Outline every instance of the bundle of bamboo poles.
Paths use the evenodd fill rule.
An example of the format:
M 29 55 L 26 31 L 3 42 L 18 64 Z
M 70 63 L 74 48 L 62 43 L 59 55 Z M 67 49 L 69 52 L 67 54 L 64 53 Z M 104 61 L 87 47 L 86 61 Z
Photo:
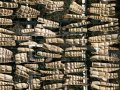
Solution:
M 54 29 L 58 29 L 59 27 L 59 23 L 57 21 L 53 21 L 48 19 L 42 18 L 39 17 L 37 21 L 42 24 L 37 24 L 35 28 L 35 33 L 36 35 L 44 37 L 44 41 L 41 45 L 37 51 L 36 55 L 41 57 L 46 58 L 46 60 L 44 64 L 44 69 L 40 69 L 40 73 L 46 76 L 41 76 L 40 79 L 42 84 L 43 82 L 43 86 L 40 88 L 46 89 L 44 90 L 54 89 L 58 89 L 63 88 L 61 80 L 62 82 L 64 78 L 64 75 L 63 70 L 65 66 L 64 65 L 61 61 L 62 55 L 62 54 L 64 51 L 62 47 L 61 46 L 64 42 L 65 41 L 61 38 L 59 38 L 59 32 L 54 32 Z M 47 6 L 50 7 L 52 6 Z M 51 3 L 52 5 L 52 2 Z

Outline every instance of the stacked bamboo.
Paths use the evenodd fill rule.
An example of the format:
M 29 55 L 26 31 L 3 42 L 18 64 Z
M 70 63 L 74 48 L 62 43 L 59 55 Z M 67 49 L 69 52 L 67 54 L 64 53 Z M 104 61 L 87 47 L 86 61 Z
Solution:
M 64 76 L 63 70 L 65 66 L 64 65 L 61 61 L 63 51 L 64 51 L 61 46 L 63 43 L 64 45 L 64 41 L 61 37 L 60 39 L 60 35 L 58 31 L 59 31 L 59 24 L 58 22 L 43 18 L 41 18 L 39 17 L 37 21 L 40 22 L 36 25 L 35 30 L 35 34 L 38 36 L 42 36 L 44 40 L 44 41 L 45 42 L 41 43 L 41 47 L 38 48 L 36 55 L 43 58 L 47 58 L 46 59 L 44 63 L 44 68 L 42 68 L 40 69 L 41 75 L 40 80 L 41 78 L 41 83 L 43 83 L 43 84 L 42 88 L 46 90 L 53 89 L 58 89 L 63 88 L 63 84 L 62 83 Z M 54 31 L 56 28 L 57 32 Z M 39 24 L 40 23 L 42 24 Z
M 0 58 L 0 90 L 8 90 L 8 89 L 12 90 L 13 88 L 14 82 L 13 84 L 12 70 L 12 66 L 8 63 L 10 63 L 14 62 L 12 58 L 13 56 L 13 52 L 5 48 L 0 47 L 0 55 L 1 53 Z
M 61 88 L 59 85 L 58 81 L 62 82 L 61 81 L 64 75 L 63 75 L 61 71 L 64 67 L 64 66 L 61 62 L 61 60 L 62 54 L 64 50 L 57 44 L 63 44 L 64 42 L 65 41 L 61 38 L 59 38 L 59 23 L 56 21 L 44 18 L 45 17 L 37 17 L 40 16 L 40 11 L 39 11 L 34 8 L 31 7 L 34 5 L 41 4 L 45 5 L 44 9 L 45 7 L 47 13 L 52 12 L 59 11 L 62 7 L 64 3 L 63 1 L 53 1 L 49 0 L 44 1 L 40 0 L 34 1 L 30 0 L 26 1 L 15 0 L 15 2 L 22 4 L 18 10 L 17 9 L 17 14 L 18 18 L 27 18 L 27 21 L 31 21 L 33 19 L 31 18 L 36 19 L 37 23 L 37 25 L 27 25 L 26 24 L 27 28 L 22 28 L 21 30 L 21 34 L 25 36 L 23 37 L 31 37 L 26 40 L 21 40 L 21 43 L 19 43 L 19 47 L 17 48 L 18 54 L 17 52 L 15 56 L 16 60 L 16 74 L 18 78 L 20 78 L 16 84 L 15 88 L 18 89 L 26 89 L 31 88 L 32 90 L 36 89 L 41 90 L 39 89 L 44 89 L 48 90 L 52 88 L 54 89 Z M 32 36 L 38 39 L 35 39 L 33 42 L 33 38 L 31 36 Z M 51 87 L 52 85 L 56 85 L 56 87 Z M 55 61 L 52 59 L 55 59 L 59 61 Z M 51 81 L 51 83 L 46 83 L 49 81 Z M 40 37 L 42 37 L 43 38 L 38 38 Z M 30 83 L 26 83 L 29 82 L 30 80 Z M 44 12 L 41 13 L 44 14 Z M 57 32 L 54 31 L 57 30 Z
M 99 90 L 114 90 L 119 89 L 119 77 L 118 73 L 119 69 L 119 56 L 120 52 L 118 48 L 119 38 L 118 29 L 119 31 L 119 24 L 118 19 L 116 16 L 116 8 L 117 8 L 115 0 L 101 0 L 103 1 L 96 0 L 92 0 L 90 6 L 86 11 L 89 12 L 89 16 L 86 16 L 85 4 L 84 0 L 24 0 L 1 0 L 0 3 L 0 90 L 87 90 L 89 84 L 93 88 Z M 90 50 L 90 55 L 92 55 L 90 59 L 92 63 L 90 69 L 87 60 L 89 56 L 86 50 Z M 87 82 L 91 80 L 87 77 L 91 77 L 92 82 Z M 89 43 L 91 44 L 90 48 L 88 47 Z M 90 75 L 86 73 L 90 71 Z M 90 31 L 91 35 L 88 32 Z
M 64 72 L 65 77 L 65 81 L 64 86 L 65 84 L 65 89 L 70 90 L 68 89 L 83 90 L 83 88 L 87 86 L 87 79 L 86 74 L 87 76 L 87 70 L 85 62 L 86 62 L 86 56 L 87 44 L 86 46 L 87 41 L 86 37 L 87 29 L 87 25 L 91 22 L 87 21 L 87 17 L 82 15 L 84 12 L 84 8 L 82 8 L 82 4 L 77 3 L 76 1 L 72 0 L 69 7 L 69 12 L 64 15 L 63 17 L 63 21 L 66 21 L 66 23 L 63 22 L 62 31 L 65 44 L 64 49 L 64 53 L 63 60 L 65 65 Z
M 119 84 L 118 80 L 119 76 L 118 72 L 119 70 L 119 55 L 120 53 L 119 48 L 115 47 L 112 46 L 116 44 L 117 45 L 119 41 L 119 36 L 118 32 L 119 28 L 118 18 L 116 18 L 116 10 L 115 12 L 116 6 L 116 2 L 111 2 L 108 0 L 107 0 L 107 4 L 101 1 L 97 3 L 96 2 L 92 3 L 90 8 L 87 10 L 92 14 L 88 17 L 91 18 L 93 20 L 98 20 L 99 22 L 99 23 L 89 28 L 88 30 L 92 31 L 93 34 L 91 34 L 96 36 L 93 36 L 89 37 L 89 42 L 91 43 L 92 49 L 91 48 L 92 57 L 90 58 L 92 62 L 92 67 L 90 69 L 91 77 L 93 77 L 91 85 L 91 87 L 96 89 L 99 90 L 118 90 L 119 88 Z
M 21 23 L 19 24 L 23 27 L 20 29 L 20 33 L 15 37 L 15 40 L 19 41 L 18 42 L 17 53 L 16 51 L 15 58 L 16 62 L 15 71 L 15 83 L 14 88 L 17 90 L 21 90 L 25 89 L 26 90 L 30 89 L 31 87 L 35 88 L 31 90 L 37 89 L 39 90 L 40 88 L 40 78 L 31 78 L 33 74 L 38 74 L 41 72 L 37 69 L 39 68 L 39 64 L 35 62 L 44 62 L 43 61 L 45 60 L 37 59 L 37 61 L 36 60 L 36 58 L 31 58 L 33 57 L 32 53 L 35 53 L 35 49 L 34 51 L 33 46 L 39 45 L 38 44 L 38 43 L 34 41 L 33 42 L 32 34 L 33 36 L 35 32 L 34 25 L 32 24 L 24 23 L 24 25 Z M 22 0 L 14 0 L 15 3 L 19 3 L 20 5 L 16 12 L 17 18 L 21 19 L 21 21 L 18 22 L 21 22 L 22 20 L 23 19 L 27 21 L 25 22 L 32 22 L 32 19 L 38 19 L 36 18 L 40 15 L 40 11 L 32 7 L 36 5 L 36 2 L 35 2 L 31 0 L 26 1 Z
M 16 43 L 14 38 L 15 34 L 16 33 L 12 31 L 8 28 L 6 28 L 13 25 L 13 22 L 11 18 L 8 18 L 12 16 L 14 12 L 13 9 L 17 8 L 18 6 L 18 4 L 13 2 L 9 3 L 10 2 L 6 2 L 0 1 L 0 90 L 13 90 L 14 83 L 13 80 L 13 75 L 12 77 L 13 71 L 13 66 L 11 65 L 14 61 L 13 56 L 14 58 L 14 52 L 13 54 L 12 47 L 16 46 Z M 11 48 L 7 48 L 10 47 L 11 47 Z
M 0 46 L 15 46 L 16 44 L 14 38 L 14 34 L 16 33 L 10 30 L 8 29 L 10 28 L 3 28 L 9 26 L 13 25 L 13 22 L 11 18 L 7 18 L 13 15 L 14 11 L 12 9 L 19 7 L 18 6 L 18 4 L 11 2 L 13 3 L 5 2 L 0 1 L 0 5 L 1 3 L 0 8 L 1 6 L 0 11 L 0 26 L 5 26 L 3 27 L 1 27 L 0 30 Z

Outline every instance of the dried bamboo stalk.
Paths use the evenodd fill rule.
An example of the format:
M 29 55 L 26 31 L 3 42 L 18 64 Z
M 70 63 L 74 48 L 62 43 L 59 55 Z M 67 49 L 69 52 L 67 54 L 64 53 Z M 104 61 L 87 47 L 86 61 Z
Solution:
M 73 47 L 69 47 L 64 50 L 66 51 L 77 51 L 86 50 L 86 47 L 81 47 L 71 46 Z
M 115 7 L 117 5 L 114 3 L 107 4 L 101 3 L 92 3 L 91 6 L 96 7 L 106 8 L 109 7 Z
M 99 67 L 104 68 L 119 68 L 119 64 L 108 63 L 96 62 L 92 62 L 92 67 L 97 67 L 101 68 Z
M 19 53 L 20 52 L 25 53 L 30 52 L 34 52 L 34 49 L 26 48 L 22 47 L 18 47 L 17 49 Z
M 87 43 L 87 40 L 85 39 L 65 39 L 65 42 L 68 44 L 72 45 L 76 45 L 84 43 Z
M 44 58 L 36 59 L 33 58 L 31 61 L 38 62 L 44 62 L 46 60 Z
M 95 71 L 106 72 L 110 73 L 111 72 L 118 71 L 120 69 L 118 68 L 98 68 L 92 67 L 91 66 L 90 71 Z
M 17 3 L 24 4 L 35 5 L 37 2 L 37 0 L 27 0 L 29 1 L 21 0 L 15 0 L 13 1 Z
M 21 30 L 22 34 L 26 34 L 33 33 L 35 30 L 31 28 L 29 29 L 30 28 L 26 28 Z
M 14 40 L 22 41 L 26 41 L 31 40 L 31 36 L 14 36 Z
M 68 69 L 64 71 L 66 74 L 77 73 L 79 73 L 87 70 L 83 68 L 78 68 L 80 69 Z
M 62 71 L 55 69 L 57 70 L 41 70 L 39 71 L 43 74 L 49 74 L 47 75 L 52 74 L 56 75 L 54 74 L 60 74 L 58 75 L 63 74 Z
M 115 27 L 108 27 L 104 28 L 104 27 L 100 29 L 91 29 L 93 30 L 90 29 L 89 31 L 94 31 L 107 32 L 115 31 L 119 30 L 119 27 L 117 26 L 113 26 Z
M 28 84 L 26 83 L 18 83 L 16 84 L 15 85 L 15 89 L 27 89 L 28 88 Z
M 61 74 L 57 74 L 59 75 L 55 74 L 57 75 L 50 75 L 43 77 L 41 77 L 41 80 L 46 80 L 44 81 L 51 80 L 63 80 L 63 76 L 65 75 Z
M 54 24 L 42 24 L 43 27 L 52 29 L 57 28 L 59 28 L 59 26 Z
M 58 7 L 58 5 L 48 5 L 50 4 L 46 5 L 46 9 L 53 12 L 62 11 L 64 10 L 64 7 Z
M 2 18 L 0 18 L 0 25 L 13 25 L 12 19 Z
M 4 2 L 0 1 L 0 7 L 11 8 L 18 8 L 18 4 L 13 2 Z
M 56 43 L 63 44 L 64 42 L 65 41 L 61 38 L 46 38 L 45 41 L 47 43 Z
M 73 23 L 65 26 L 62 28 L 75 28 L 84 26 L 89 24 L 91 23 L 87 21 L 83 21 L 81 22 Z
M 71 28 L 67 30 L 70 32 L 87 32 L 87 28 L 81 28 L 83 27 L 79 28 Z
M 110 86 L 108 87 L 114 86 L 119 87 L 119 84 L 115 83 L 111 83 L 102 81 L 93 81 L 92 84 L 94 84 L 102 86 Z
M 46 5 L 51 2 L 53 1 L 49 0 L 37 0 L 38 5 L 39 4 L 43 4 Z
M 105 17 L 97 15 L 96 16 L 94 15 L 95 16 L 91 15 L 88 17 L 90 18 L 103 21 L 106 22 L 118 22 L 118 18 L 115 18 L 111 17 L 113 18 L 109 17 Z
M 0 9 L 0 16 L 11 16 L 13 14 L 13 10 L 7 9 Z
M 43 43 L 43 48 L 44 48 L 50 51 L 62 53 L 63 51 L 63 49 L 57 46 L 48 44 L 47 43 Z
M 81 54 L 85 54 L 84 53 L 77 51 L 68 51 L 66 52 L 65 53 L 65 57 L 79 57 L 83 55 Z
M 80 85 L 84 86 L 86 84 L 81 81 L 78 81 L 74 80 L 76 81 L 72 80 L 66 79 L 65 85 Z
M 22 46 L 26 46 L 33 45 L 37 45 L 37 43 L 33 41 L 26 41 L 28 42 L 23 42 L 18 45 Z
M 113 61 L 111 62 L 119 61 L 119 58 L 117 57 L 110 56 L 98 55 L 94 55 L 96 56 L 92 56 L 90 59 L 93 61 Z
M 28 14 L 22 13 L 21 14 L 17 14 L 18 18 L 37 18 L 37 15 Z
M 81 20 L 85 19 L 85 21 L 88 17 L 87 16 L 83 16 L 74 14 L 66 14 L 62 17 L 65 19 L 83 19 Z
M 81 76 L 75 75 L 68 75 L 66 76 L 70 79 L 69 80 L 77 81 L 81 81 L 85 79 L 87 80 L 87 78 Z
M 59 28 L 59 26 L 55 24 L 50 24 L 44 23 L 46 24 L 38 24 L 37 23 L 36 28 L 40 28 L 43 29 L 43 27 L 46 28 L 50 28 L 51 29 L 55 28 Z
M 53 90 L 58 89 L 63 87 L 63 84 L 61 83 L 54 83 L 56 84 L 51 84 L 45 85 L 42 87 L 46 90 Z
M 89 38 L 89 41 L 92 42 L 98 42 L 111 41 L 115 41 L 119 39 L 119 35 L 117 34 L 109 34 L 107 35 L 95 36 Z
M 59 54 L 50 53 L 38 51 L 37 54 L 38 55 L 44 57 L 55 58 L 59 58 L 63 57 Z

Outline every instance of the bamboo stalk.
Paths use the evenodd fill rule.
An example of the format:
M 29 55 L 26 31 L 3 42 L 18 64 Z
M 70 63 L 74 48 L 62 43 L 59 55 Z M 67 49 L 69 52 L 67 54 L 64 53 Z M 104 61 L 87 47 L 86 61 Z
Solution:
M 63 87 L 63 84 L 61 83 L 54 83 L 56 84 L 51 84 L 45 85 L 42 87 L 46 90 L 50 90 L 49 89 L 53 90 L 58 89 Z
M 38 51 L 37 54 L 38 55 L 44 57 L 55 58 L 59 58 L 63 57 L 59 54 L 50 53 Z
M 7 9 L 0 9 L 0 16 L 11 16 L 13 14 L 13 10 Z
M 12 19 L 2 18 L 0 18 L 0 25 L 13 25 Z
M 88 41 L 85 39 L 65 39 L 66 44 L 74 45 L 83 44 L 81 43 L 86 43 Z
M 18 4 L 13 2 L 4 2 L 0 1 L 0 7 L 9 8 L 18 8 Z
M 28 84 L 26 83 L 18 83 L 16 84 L 15 85 L 15 89 L 27 89 L 28 88 Z
M 44 81 L 51 80 L 63 80 L 63 76 L 65 75 L 61 74 L 57 74 L 59 75 L 55 74 L 57 75 L 50 75 L 43 77 L 41 77 L 41 80 L 46 80 Z
M 99 55 L 94 55 L 96 56 L 92 56 L 90 59 L 93 61 L 109 61 L 113 62 L 117 61 L 118 63 L 119 59 L 118 57 L 109 56 Z
M 96 67 L 101 68 L 99 67 L 104 68 L 119 68 L 119 64 L 108 63 L 96 62 L 92 62 L 92 67 Z
M 47 43 L 58 43 L 63 44 L 64 42 L 65 41 L 61 38 L 46 38 L 45 41 Z
M 90 71 L 95 71 L 106 72 L 110 73 L 111 72 L 118 71 L 120 69 L 118 68 L 98 68 L 92 67 L 91 66 Z
M 63 52 L 63 49 L 57 46 L 48 44 L 47 43 L 43 43 L 43 48 L 44 48 L 50 51 L 61 53 Z

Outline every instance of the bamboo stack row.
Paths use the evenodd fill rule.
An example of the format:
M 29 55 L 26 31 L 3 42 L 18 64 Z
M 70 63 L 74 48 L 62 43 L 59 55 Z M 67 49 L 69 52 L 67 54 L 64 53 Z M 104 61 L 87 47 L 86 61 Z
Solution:
M 117 46 L 119 43 L 119 26 L 118 19 L 116 15 L 116 1 L 112 2 L 109 0 L 107 0 L 107 3 L 101 1 L 92 3 L 91 4 L 90 8 L 88 10 L 90 14 L 89 18 L 93 21 L 98 21 L 98 23 L 87 29 L 92 32 L 92 36 L 88 39 L 91 45 L 91 53 L 92 55 L 90 59 L 92 63 L 91 67 L 90 68 L 90 76 L 92 77 L 91 82 L 91 87 L 97 90 L 119 90 L 119 80 L 118 82 L 119 74 L 119 56 L 120 52 L 118 47 Z

